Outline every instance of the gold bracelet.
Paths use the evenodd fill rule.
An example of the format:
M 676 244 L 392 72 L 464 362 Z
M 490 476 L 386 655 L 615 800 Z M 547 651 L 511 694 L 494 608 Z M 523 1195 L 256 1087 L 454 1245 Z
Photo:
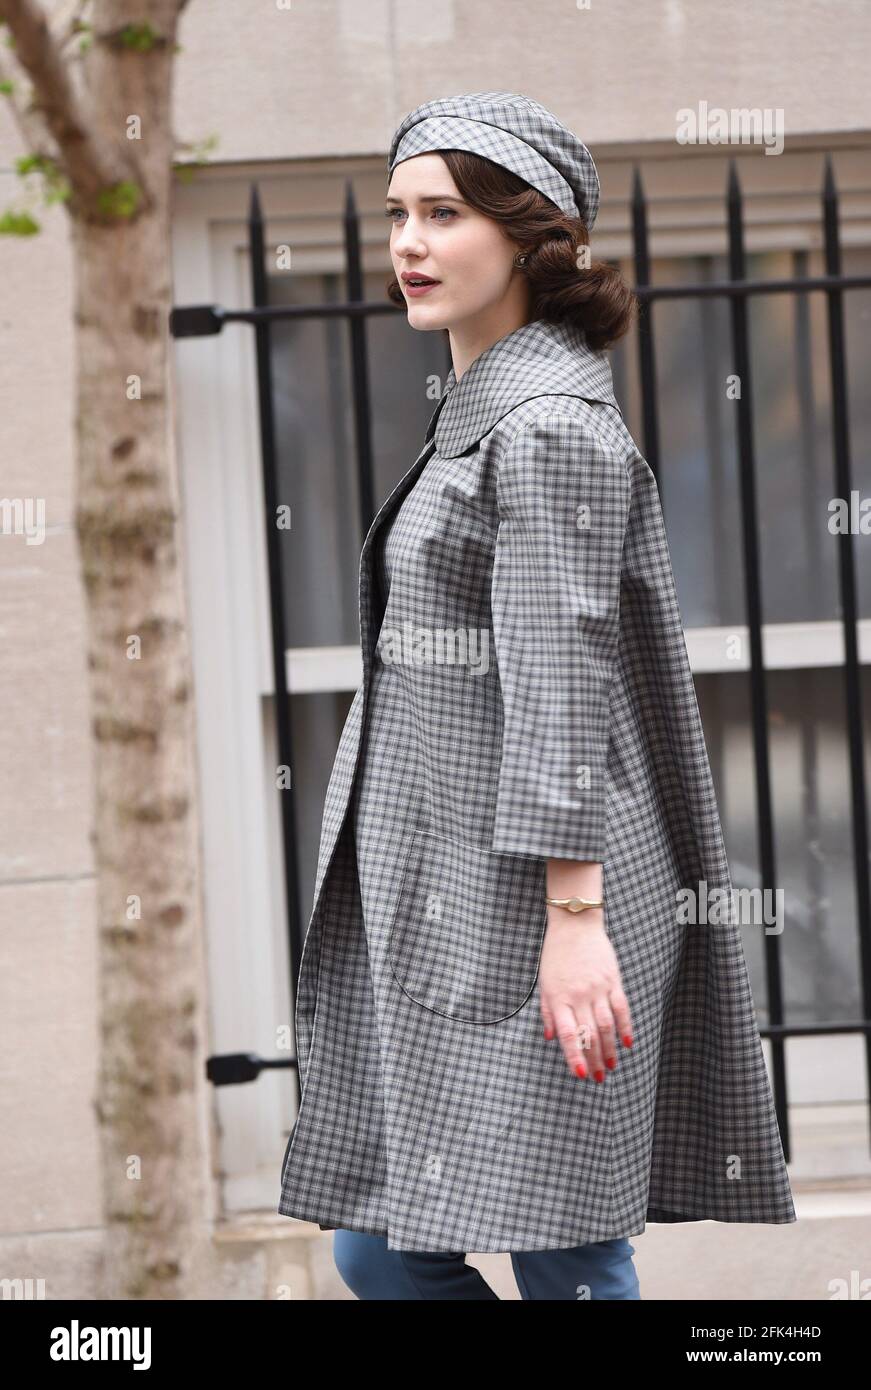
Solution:
M 572 897 L 560 900 L 545 896 L 545 902 L 550 905 L 564 907 L 575 914 L 592 908 L 604 907 L 604 900 L 593 901 L 578 897 Z

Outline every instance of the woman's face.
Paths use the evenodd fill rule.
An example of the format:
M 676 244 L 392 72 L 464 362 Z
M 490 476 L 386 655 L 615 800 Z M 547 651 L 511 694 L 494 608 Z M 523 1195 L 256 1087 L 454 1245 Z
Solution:
M 466 320 L 498 318 L 522 288 L 512 262 L 518 248 L 510 242 L 497 223 L 463 201 L 442 157 L 431 152 L 405 160 L 394 168 L 387 195 L 387 216 L 391 219 L 390 248 L 394 270 L 406 299 L 409 325 L 420 330 L 446 329 L 461 333 Z M 403 276 L 420 274 L 438 282 L 433 288 L 416 295 Z

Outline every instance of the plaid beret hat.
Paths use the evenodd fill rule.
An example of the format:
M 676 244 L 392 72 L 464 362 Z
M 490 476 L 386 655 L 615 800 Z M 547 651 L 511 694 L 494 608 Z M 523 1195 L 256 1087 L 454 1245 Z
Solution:
M 388 178 L 397 164 L 421 153 L 443 149 L 459 149 L 478 154 L 513 172 L 571 216 L 580 216 L 588 230 L 592 227 L 598 210 L 600 186 L 594 162 L 586 146 L 543 105 L 517 93 L 487 92 L 431 100 L 420 105 L 403 119 L 392 138 L 388 159 Z

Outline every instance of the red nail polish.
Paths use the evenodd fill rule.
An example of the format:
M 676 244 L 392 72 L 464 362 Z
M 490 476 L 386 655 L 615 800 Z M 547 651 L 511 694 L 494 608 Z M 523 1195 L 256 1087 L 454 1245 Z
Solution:
M 629 1034 L 625 1034 L 627 1035 L 623 1035 L 622 1040 L 625 1046 L 631 1047 L 633 1042 L 632 1036 Z
M 579 1063 L 576 1067 L 576 1073 L 580 1078 L 585 1078 L 587 1074 L 585 1069 L 583 1065 Z
M 544 1034 L 546 1040 L 550 1040 L 553 1038 L 554 1034 L 553 1030 L 545 1027 Z
M 604 1070 L 597 1070 L 595 1073 L 595 1078 L 597 1082 L 604 1082 Z
M 606 1063 L 607 1067 L 612 1070 L 616 1068 L 616 1058 L 607 1058 Z

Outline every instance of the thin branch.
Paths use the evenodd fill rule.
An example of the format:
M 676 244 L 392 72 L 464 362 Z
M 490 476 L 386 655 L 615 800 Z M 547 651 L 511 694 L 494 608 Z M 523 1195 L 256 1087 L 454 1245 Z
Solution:
M 110 164 L 101 152 L 81 111 L 68 69 L 57 42 L 50 32 L 45 14 L 35 0 L 0 0 L 0 18 L 6 21 L 15 41 L 14 52 L 19 63 L 29 76 L 33 85 L 32 107 L 43 119 L 64 159 L 65 171 L 75 194 L 86 204 L 94 206 L 101 191 L 117 183 L 127 171 L 117 160 Z
M 72 42 L 81 38 L 83 30 L 87 29 L 88 23 L 84 16 L 91 6 L 91 0 L 68 0 L 68 3 L 52 13 L 49 23 L 60 52 L 64 53 Z M 77 59 L 80 55 L 77 50 L 70 56 Z
M 0 56 L 0 81 L 12 84 L 12 90 L 3 97 L 18 129 L 24 146 L 29 152 L 46 156 L 56 161 L 58 152 L 47 126 L 39 112 L 34 109 L 31 99 L 33 89 L 28 85 L 19 95 L 17 90 L 21 85 L 18 75 L 12 72 L 1 53 Z
M 90 6 L 91 0 L 57 0 L 46 20 L 57 43 L 61 45 L 77 31 L 78 25 L 82 22 L 84 13 Z

